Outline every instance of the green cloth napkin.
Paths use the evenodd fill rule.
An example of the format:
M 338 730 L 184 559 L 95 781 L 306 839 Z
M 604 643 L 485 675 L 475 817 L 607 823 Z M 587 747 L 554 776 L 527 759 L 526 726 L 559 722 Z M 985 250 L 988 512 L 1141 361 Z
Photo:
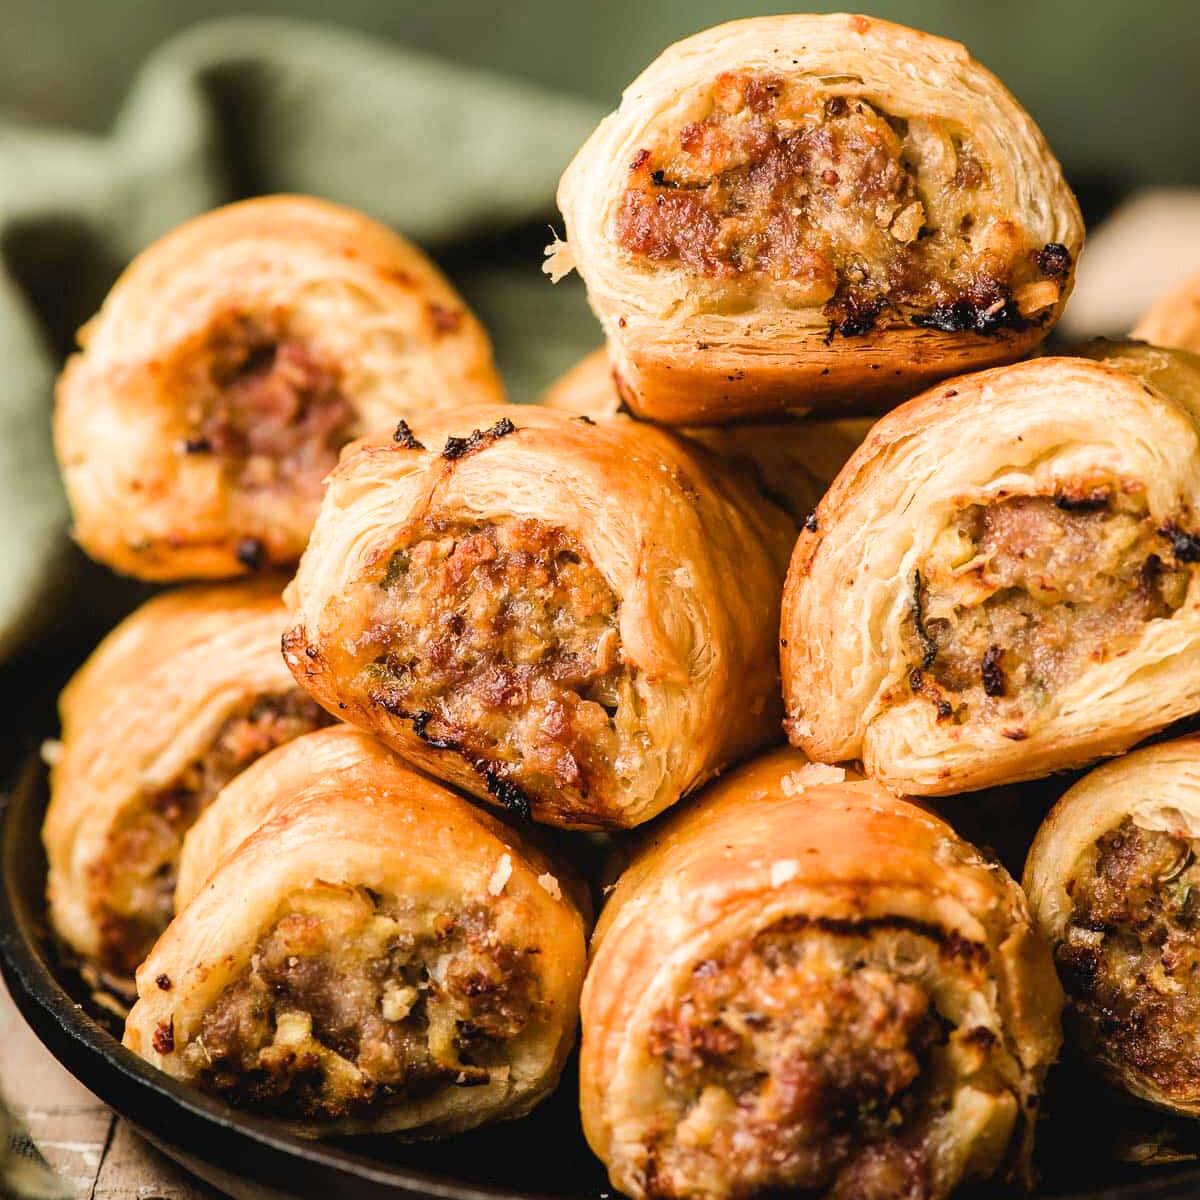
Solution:
M 558 175 L 602 114 L 587 102 L 328 28 L 271 18 L 235 18 L 202 25 L 163 45 L 136 75 L 111 135 L 101 138 L 34 129 L 0 120 L 0 452 L 0 663 L 49 629 L 70 600 L 70 634 L 91 636 L 113 610 L 109 580 L 85 566 L 66 538 L 67 514 L 48 431 L 54 375 L 77 327 L 94 312 L 120 268 L 144 246 L 189 216 L 245 195 L 285 191 L 322 195 L 378 217 L 427 249 L 447 269 L 492 333 L 512 399 L 524 401 L 599 341 L 578 283 L 551 286 L 539 271 Z

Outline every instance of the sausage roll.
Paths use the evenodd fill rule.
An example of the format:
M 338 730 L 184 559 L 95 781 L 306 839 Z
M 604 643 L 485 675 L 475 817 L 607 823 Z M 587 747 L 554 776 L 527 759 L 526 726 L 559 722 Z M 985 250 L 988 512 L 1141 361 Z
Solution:
M 126 1023 L 125 1045 L 158 1067 L 238 1106 L 281 1117 L 311 1134 L 397 1130 L 428 1137 L 524 1114 L 553 1089 L 574 1038 L 585 959 L 585 925 L 569 879 L 498 820 L 408 768 L 372 738 L 343 726 L 314 733 L 275 751 L 230 784 L 189 837 L 180 882 L 180 911 L 138 972 L 138 1000 Z
M 48 890 L 51 919 L 56 931 L 75 951 L 119 981 L 128 979 L 170 920 L 177 863 L 184 832 L 230 779 L 269 749 L 329 722 L 328 716 L 292 679 L 279 650 L 286 617 L 278 580 L 265 579 L 182 589 L 152 598 L 110 634 L 66 687 L 59 702 L 63 736 L 52 757 L 51 799 L 43 831 L 49 862 Z
M 670 424 L 721 423 L 751 414 L 879 408 L 938 377 L 1020 358 L 1048 334 L 1066 301 L 1084 234 L 1079 208 L 1038 128 L 1005 88 L 958 44 L 861 15 L 794 15 L 737 20 L 669 47 L 626 91 L 619 109 L 600 125 L 563 176 L 558 195 L 567 237 L 548 249 L 547 270 L 555 279 L 576 268 L 584 278 L 628 406 L 639 415 Z
M 763 492 L 799 522 L 805 520 L 854 449 L 863 441 L 873 422 L 865 418 L 849 418 L 841 420 L 767 423 L 688 427 L 676 432 L 708 448 L 711 452 L 748 473 Z M 602 421 L 625 410 L 604 348 L 592 352 L 546 390 L 540 403 Z
M 283 643 L 296 679 L 332 712 L 375 733 L 418 765 L 478 796 L 551 824 L 580 827 L 630 826 L 650 818 L 722 767 L 774 739 L 780 716 L 776 651 L 770 631 L 792 535 L 791 522 L 747 483 L 691 443 L 621 417 L 600 423 L 534 406 L 493 406 L 430 416 L 398 430 L 394 439 L 368 439 L 348 451 L 333 476 L 308 549 L 287 595 L 295 617 Z
M 821 762 L 863 758 L 869 773 L 901 791 L 942 794 L 1037 777 L 1126 749 L 1155 730 L 1200 709 L 1200 424 L 1200 358 L 1141 345 L 1098 343 L 1083 357 L 1046 358 L 955 379 L 911 401 L 881 420 L 840 474 L 797 543 L 784 593 L 781 644 L 788 731 L 793 743 Z
M 633 1198 L 804 1194 L 844 1200 L 947 1196 L 961 1180 L 984 1177 L 1027 1178 L 1038 1090 L 1058 1048 L 1061 995 L 1047 948 L 1032 928 L 1023 894 L 1011 878 L 935 817 L 875 785 L 781 749 L 730 774 L 662 827 L 623 876 L 600 919 L 582 1001 L 581 1105 L 585 1132 L 616 1187 Z
M 1068 998 L 1068 1029 L 1082 1052 L 1118 1086 L 1144 1100 L 1176 1112 L 1200 1117 L 1200 867 L 1195 860 L 1200 841 L 1200 738 L 1193 736 L 1139 750 L 1092 771 L 1062 796 L 1036 837 L 1026 865 L 1025 884 L 1036 923 L 1050 942 Z
M 360 214 L 307 197 L 272 197 L 231 205 L 187 223 L 146 250 L 120 278 L 97 316 L 79 333 L 82 351 L 69 361 L 59 383 L 55 422 L 56 445 L 74 515 L 76 538 L 90 555 L 123 572 L 155 581 L 230 576 L 298 558 L 312 526 L 326 476 L 343 443 L 431 407 L 503 399 L 486 335 L 442 274 L 413 245 Z
M 1196 275 L 1157 301 L 1143 316 L 1131 336 L 1153 344 L 1200 353 L 1200 275 Z

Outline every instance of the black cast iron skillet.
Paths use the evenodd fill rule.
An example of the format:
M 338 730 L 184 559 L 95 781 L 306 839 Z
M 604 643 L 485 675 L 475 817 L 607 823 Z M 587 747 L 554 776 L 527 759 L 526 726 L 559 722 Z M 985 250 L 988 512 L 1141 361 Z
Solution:
M 46 927 L 44 899 L 46 865 L 39 834 L 46 801 L 45 770 L 32 752 L 16 768 L 0 803 L 0 969 L 20 1011 L 46 1046 L 84 1085 L 171 1156 L 235 1197 L 266 1192 L 290 1196 L 373 1200 L 440 1196 L 450 1200 L 596 1200 L 609 1194 L 604 1171 L 588 1151 L 579 1127 L 573 1060 L 557 1094 L 528 1117 L 438 1142 L 404 1143 L 381 1136 L 318 1143 L 299 1138 L 268 1120 L 246 1115 L 160 1073 L 119 1045 L 119 1022 L 93 999 L 89 988 L 57 952 Z M 1113 1102 L 1092 1080 L 1067 1065 L 1054 1072 L 1038 1134 L 1039 1200 L 1161 1200 L 1200 1196 L 1200 1158 L 1152 1168 L 1115 1160 L 1114 1147 L 1163 1145 L 1186 1154 L 1200 1151 L 1200 1128 Z

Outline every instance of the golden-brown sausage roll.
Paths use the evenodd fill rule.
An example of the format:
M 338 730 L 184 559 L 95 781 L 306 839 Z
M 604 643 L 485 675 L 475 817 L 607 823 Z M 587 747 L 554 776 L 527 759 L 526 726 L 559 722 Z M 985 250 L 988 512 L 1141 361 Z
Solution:
M 190 221 L 149 248 L 122 275 L 97 316 L 79 333 L 82 352 L 70 360 L 59 384 L 54 434 L 81 546 L 94 557 L 130 575 L 160 580 L 230 576 L 299 558 L 319 504 L 323 480 L 346 441 L 430 408 L 503 399 L 486 336 L 447 280 L 413 245 L 360 214 L 307 197 L 273 197 L 235 204 Z
M 1139 750 L 1094 770 L 1066 792 L 1047 818 L 1030 851 L 1024 881 L 1036 923 L 1051 944 L 1068 999 L 1068 1030 L 1084 1055 L 1099 1066 L 1115 1084 L 1142 1099 L 1176 1112 L 1200 1116 L 1200 866 L 1195 859 L 1200 840 L 1200 738 L 1193 736 Z
M 1160 346 L 1180 349 L 1200 354 L 1200 275 L 1197 275 L 1159 299 L 1142 317 L 1130 336 Z
M 873 422 L 865 417 L 825 421 L 799 421 L 679 428 L 678 433 L 705 446 L 714 454 L 750 474 L 759 488 L 798 522 L 805 520 L 854 449 L 863 441 Z M 546 390 L 539 403 L 602 421 L 625 410 L 604 348 L 592 352 Z
M 120 981 L 130 976 L 170 920 L 177 862 L 184 832 L 228 781 L 267 750 L 329 722 L 327 714 L 294 683 L 279 650 L 286 617 L 278 580 L 264 579 L 239 584 L 182 589 L 153 598 L 115 628 L 70 682 L 60 698 L 62 733 L 51 772 L 51 799 L 43 831 L 48 856 L 50 917 L 57 932 L 74 950 Z
M 845 1200 L 873 1197 L 945 1197 L 961 1180 L 984 1177 L 1027 1178 L 1038 1090 L 1058 1047 L 1061 994 L 1047 948 L 1032 928 L 1022 892 L 999 865 L 987 861 L 938 818 L 872 784 L 782 749 L 737 770 L 665 824 L 621 879 L 597 926 L 582 1006 L 581 1106 L 586 1136 L 618 1189 L 632 1197 L 728 1197 L 803 1193 Z
M 1181 352 L 1099 342 L 1085 357 L 1046 358 L 948 381 L 883 418 L 842 471 L 797 544 L 785 590 L 781 639 L 787 726 L 793 743 L 821 761 L 863 758 L 869 774 L 905 792 L 943 794 L 1036 777 L 1121 751 L 1200 706 L 1200 391 L 1200 360 Z
M 348 452 L 333 475 L 308 549 L 287 595 L 296 620 L 284 639 L 285 655 L 298 681 L 331 711 L 374 732 L 421 767 L 473 793 L 548 823 L 580 827 L 629 826 L 648 819 L 730 762 L 773 740 L 779 719 L 777 655 L 771 633 L 792 527 L 785 515 L 696 445 L 624 418 L 596 422 L 534 406 L 491 406 L 416 420 L 397 440 L 368 439 Z
M 877 408 L 938 377 L 1019 358 L 1047 335 L 1067 299 L 1084 233 L 1078 206 L 1038 128 L 1000 82 L 953 42 L 878 20 L 842 15 L 792 15 L 725 24 L 670 47 L 626 91 L 619 109 L 602 123 L 564 174 L 558 196 L 567 238 L 550 248 L 547 269 L 556 279 L 574 267 L 586 281 L 592 307 L 602 321 L 623 394 L 636 414 L 671 424 L 720 423 L 752 414 Z
M 570 880 L 499 821 L 405 766 L 391 752 L 364 734 L 340 726 L 296 740 L 260 761 L 227 787 L 188 839 L 180 883 L 181 910 L 138 972 L 138 1001 L 127 1020 L 125 1044 L 156 1066 L 232 1103 L 296 1122 L 308 1134 L 403 1131 L 428 1136 L 522 1115 L 553 1089 L 574 1038 L 585 958 L 585 926 Z

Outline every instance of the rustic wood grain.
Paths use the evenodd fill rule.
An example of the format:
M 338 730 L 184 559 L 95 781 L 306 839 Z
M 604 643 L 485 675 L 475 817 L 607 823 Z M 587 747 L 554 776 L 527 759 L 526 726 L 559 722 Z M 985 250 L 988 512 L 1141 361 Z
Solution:
M 5 1142 L 0 1139 L 0 1197 L 11 1195 L 50 1200 L 217 1200 L 221 1194 L 194 1178 L 148 1144 L 76 1080 L 42 1046 L 16 1010 L 4 986 L 0 982 L 0 1094 L 19 1130 L 22 1126 L 33 1146 L 60 1181 L 57 1191 L 37 1169 L 36 1158 L 17 1158 L 20 1170 L 6 1183 L 2 1170 Z

